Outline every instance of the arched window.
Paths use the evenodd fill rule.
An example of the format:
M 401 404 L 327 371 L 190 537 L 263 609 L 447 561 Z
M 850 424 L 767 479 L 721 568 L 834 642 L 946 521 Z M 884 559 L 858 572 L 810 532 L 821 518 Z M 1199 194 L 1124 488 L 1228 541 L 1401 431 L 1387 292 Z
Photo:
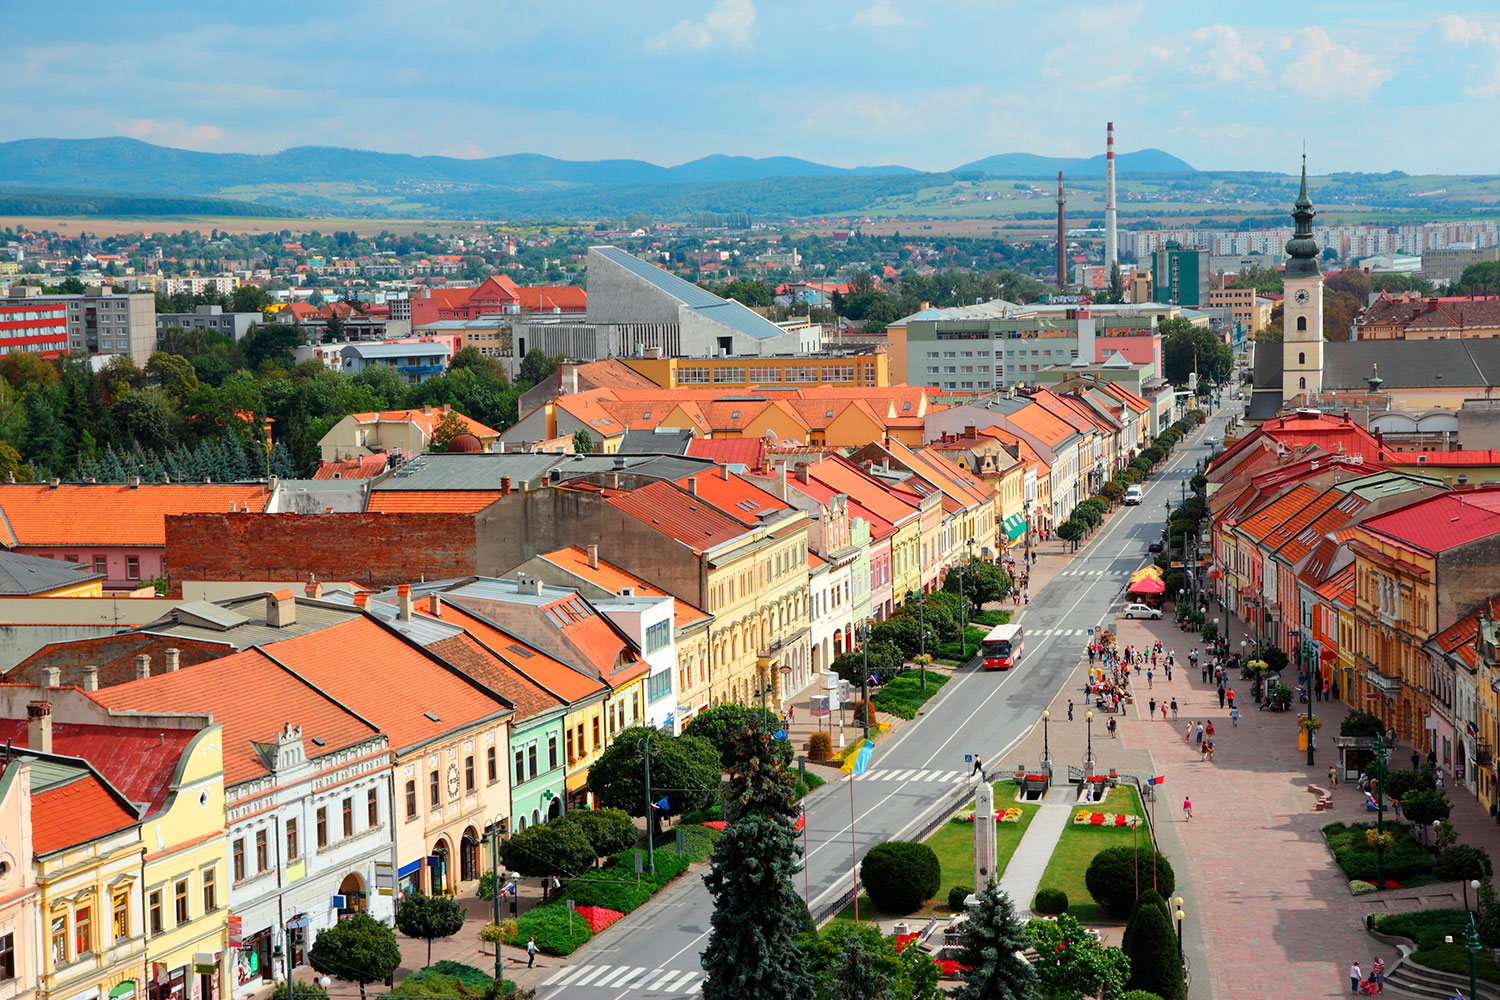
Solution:
M 1299 378 L 1299 389 L 1306 389 L 1307 385 L 1306 382 L 1306 378 Z
M 1305 352 L 1299 352 L 1298 357 L 1298 364 L 1302 365 L 1306 363 L 1306 356 Z
M 1297 319 L 1297 331 L 1307 331 L 1307 320 L 1306 316 L 1299 316 Z

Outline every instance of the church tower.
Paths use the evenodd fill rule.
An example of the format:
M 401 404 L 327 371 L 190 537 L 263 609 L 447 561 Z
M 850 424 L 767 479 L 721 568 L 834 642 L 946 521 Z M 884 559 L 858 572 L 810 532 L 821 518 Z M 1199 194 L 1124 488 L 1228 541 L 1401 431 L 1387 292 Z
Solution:
M 1294 205 L 1295 232 L 1285 248 L 1289 258 L 1285 266 L 1283 316 L 1283 400 L 1320 393 L 1323 364 L 1323 281 L 1318 262 L 1320 249 L 1312 234 L 1312 220 L 1315 214 L 1308 192 L 1306 158 L 1304 152 L 1300 193 Z

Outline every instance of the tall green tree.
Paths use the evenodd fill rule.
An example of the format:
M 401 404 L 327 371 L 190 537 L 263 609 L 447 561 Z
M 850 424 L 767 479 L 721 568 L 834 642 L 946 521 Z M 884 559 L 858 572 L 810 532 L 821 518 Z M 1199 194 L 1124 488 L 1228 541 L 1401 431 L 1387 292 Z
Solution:
M 358 914 L 319 932 L 308 954 L 309 964 L 320 973 L 358 984 L 361 998 L 365 998 L 367 984 L 389 980 L 401 965 L 401 951 L 391 928 L 366 914 Z
M 796 776 L 785 764 L 782 748 L 788 741 L 775 739 L 773 734 L 762 729 L 747 728 L 739 733 L 732 742 L 727 765 L 730 770 L 728 800 L 732 806 L 732 814 L 737 817 L 758 813 L 772 815 L 794 816 L 797 810 L 795 803 Z
M 427 965 L 431 965 L 431 949 L 433 940 L 452 936 L 462 929 L 465 919 L 464 907 L 455 899 L 448 896 L 430 896 L 415 890 L 406 896 L 396 911 L 395 926 L 404 936 L 427 941 Z
M 703 965 L 707 973 L 701 992 L 707 1000 L 810 1000 L 814 987 L 796 938 L 806 922 L 806 908 L 793 887 L 792 878 L 801 870 L 796 836 L 789 818 L 774 815 L 752 814 L 730 824 L 713 850 L 710 872 L 703 878 L 714 903 L 709 940 L 703 954 Z
M 655 803 L 664 797 L 668 800 L 666 809 L 653 808 L 649 817 L 654 830 L 659 828 L 659 819 L 708 806 L 715 800 L 722 773 L 719 752 L 707 741 L 688 735 L 674 737 L 638 724 L 619 732 L 589 770 L 588 785 L 602 806 L 621 809 L 633 816 L 646 816 L 645 754 L 649 743 L 651 755 L 651 798 Z M 675 789 L 670 792 L 658 792 L 653 789 Z
M 592 437 L 587 429 L 583 428 L 579 428 L 574 433 L 572 439 L 574 454 L 590 454 L 593 452 L 594 444 Z
M 962 593 L 972 612 L 982 610 L 985 604 L 999 601 L 1008 593 L 1012 585 L 1011 577 L 998 565 L 977 559 L 949 569 L 945 575 L 943 590 L 957 596 L 960 592 L 960 580 L 962 580 Z
M 41 475 L 61 475 L 70 463 L 65 429 L 56 414 L 47 393 L 34 391 L 27 394 L 23 406 L 26 419 L 25 454 Z
M 894 1000 L 894 977 L 883 970 L 877 954 L 858 937 L 849 937 L 834 965 L 828 987 L 828 994 L 832 1000 Z
M 518 381 L 528 387 L 536 385 L 549 378 L 555 373 L 562 358 L 561 356 L 551 356 L 540 350 L 533 348 L 523 358 L 517 372 Z
M 952 994 L 955 1000 L 1030 1000 L 1038 984 L 1038 972 L 1020 955 L 1028 943 L 1025 930 L 1008 895 L 998 890 L 996 882 L 992 877 L 979 893 L 976 903 L 970 907 L 958 963 L 965 968 L 963 986 Z
M 1123 280 L 1118 261 L 1111 265 L 1106 295 L 1108 303 L 1122 303 L 1124 294 Z
M 1129 958 L 1129 977 L 1126 984 L 1128 989 L 1149 991 L 1166 1000 L 1184 1000 L 1186 989 L 1182 962 L 1178 952 L 1176 938 L 1168 913 L 1165 899 L 1153 888 L 1141 893 L 1132 910 L 1122 938 L 1122 949 Z
M 1115 1000 L 1122 995 L 1129 976 L 1130 960 L 1122 949 L 1099 945 L 1072 914 L 1064 913 L 1052 920 L 1032 920 L 1027 925 L 1027 934 L 1038 957 L 1031 962 L 1039 977 L 1038 995 L 1045 1000 L 1081 1000 L 1088 998 Z
M 1165 320 L 1159 326 L 1162 342 L 1164 376 L 1173 384 L 1182 386 L 1187 384 L 1190 374 L 1197 370 L 1200 383 L 1222 383 L 1233 371 L 1233 351 L 1230 345 L 1223 343 L 1209 328 L 1196 326 L 1186 319 L 1178 317 Z

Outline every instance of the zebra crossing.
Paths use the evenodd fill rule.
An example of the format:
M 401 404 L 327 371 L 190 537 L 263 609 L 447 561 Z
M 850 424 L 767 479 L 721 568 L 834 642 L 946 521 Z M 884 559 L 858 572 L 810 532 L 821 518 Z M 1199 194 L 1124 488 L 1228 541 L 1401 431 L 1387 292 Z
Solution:
M 539 988 L 556 988 L 589 987 L 613 990 L 638 990 L 644 993 L 678 997 L 685 997 L 700 994 L 705 973 L 700 969 L 686 971 L 673 969 L 604 965 L 585 965 L 562 968 L 540 983 Z
M 881 770 L 877 769 L 868 771 L 860 777 L 860 781 L 877 781 L 922 782 L 940 784 L 950 784 L 968 781 L 971 772 L 941 770 L 901 769 Z
M 1025 634 L 1029 637 L 1056 637 L 1060 638 L 1083 637 L 1088 635 L 1088 628 L 1039 628 L 1033 629 L 1027 628 Z
M 1088 578 L 1095 579 L 1109 577 L 1124 578 L 1129 574 L 1120 570 L 1077 567 L 1060 570 L 1056 575 L 1057 577 Z

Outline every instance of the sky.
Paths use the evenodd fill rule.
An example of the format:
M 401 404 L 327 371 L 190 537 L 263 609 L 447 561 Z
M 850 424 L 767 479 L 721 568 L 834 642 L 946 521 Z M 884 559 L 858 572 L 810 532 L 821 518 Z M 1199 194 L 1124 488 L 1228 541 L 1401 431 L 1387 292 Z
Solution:
M 6 26 L 0 44 L 7 80 L 0 138 L 125 136 L 193 150 L 267 153 L 304 144 L 470 158 L 531 151 L 569 159 L 636 158 L 669 165 L 711 154 L 796 156 L 841 166 L 892 164 L 942 171 L 1001 151 L 1066 156 L 1102 153 L 1106 120 L 1115 120 L 1119 151 L 1159 147 L 1202 169 L 1294 171 L 1305 140 L 1311 172 L 1495 173 L 1500 154 L 1500 6 L 1495 0 L 1422 2 L 1269 0 L 1235 3 L 1167 0 L 1075 5 L 1017 0 L 549 0 L 365 0 L 357 2 L 155 0 L 132 14 L 115 4 L 80 3 L 64 18 L 54 0 L 0 0 Z

